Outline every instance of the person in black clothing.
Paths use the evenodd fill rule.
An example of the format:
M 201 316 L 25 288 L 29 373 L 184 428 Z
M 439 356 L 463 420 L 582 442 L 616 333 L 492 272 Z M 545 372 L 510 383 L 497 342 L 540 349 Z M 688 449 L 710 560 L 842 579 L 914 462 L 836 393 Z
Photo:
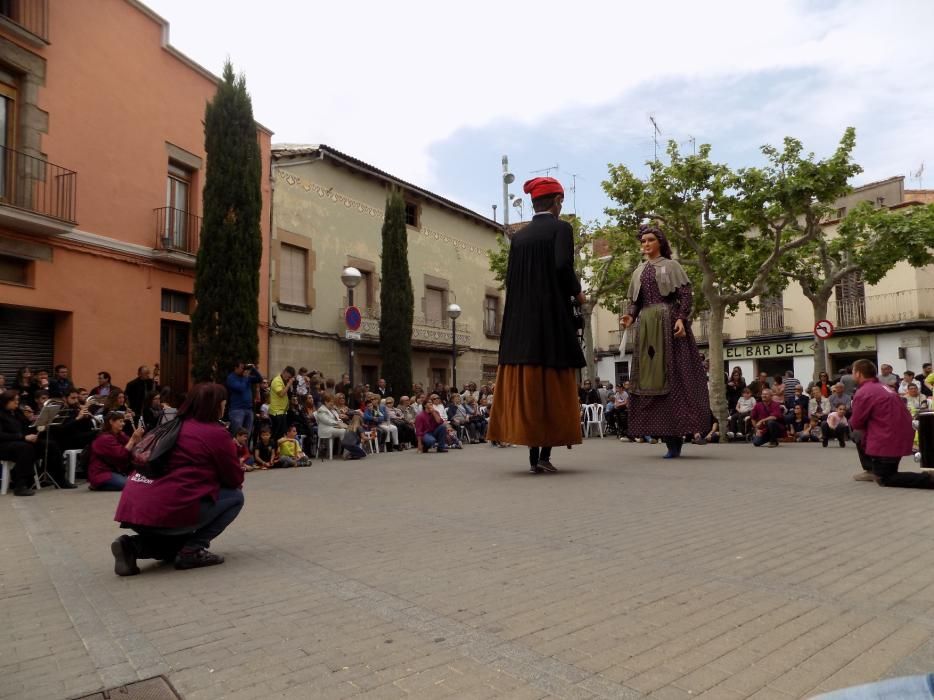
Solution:
M 72 390 L 65 398 L 63 411 L 67 414 L 62 424 L 54 428 L 56 440 L 63 450 L 83 450 L 91 444 L 96 435 L 89 407 L 81 405 L 77 390 Z
M 158 389 L 158 371 L 153 375 L 148 366 L 140 366 L 138 369 L 138 374 L 137 378 L 127 383 L 126 388 L 124 392 L 126 396 L 126 402 L 130 409 L 137 415 L 142 415 L 147 396 Z
M 564 198 L 563 188 L 557 180 L 546 176 L 525 182 L 524 191 L 530 195 L 535 213 L 531 222 L 515 234 L 511 240 L 505 286 L 507 291 L 499 353 L 495 400 L 491 412 L 487 438 L 495 442 L 528 445 L 531 473 L 556 471 L 550 460 L 552 446 L 580 444 L 582 440 L 576 374 L 586 364 L 578 338 L 572 301 L 582 304 L 585 300 L 574 267 L 574 234 L 571 225 L 559 218 Z
M 393 395 L 392 388 L 388 386 L 384 378 L 379 378 L 377 384 L 376 391 L 379 395 L 381 399 L 385 399 Z
M 34 375 L 32 369 L 28 366 L 24 366 L 18 370 L 15 383 L 11 388 L 19 393 L 20 403 L 23 407 L 27 405 L 35 408 L 33 395 L 37 387 L 34 381 Z
M 591 380 L 585 380 L 582 387 L 579 391 L 579 400 L 582 405 L 597 404 L 602 404 L 598 390 L 593 388 Z
M 746 382 L 742 374 L 742 370 L 738 367 L 734 367 L 730 375 L 727 380 L 726 387 L 726 394 L 728 409 L 734 410 L 737 402 L 742 395 L 743 390 L 746 386 Z
M 11 475 L 15 496 L 33 496 L 31 485 L 35 460 L 49 458 L 46 470 L 61 489 L 75 489 L 75 485 L 66 479 L 61 450 L 55 440 L 48 438 L 48 431 L 38 434 L 30 426 L 30 421 L 19 407 L 19 396 L 16 391 L 8 390 L 0 394 L 0 459 L 14 461 L 14 466 Z
M 49 387 L 50 396 L 54 398 L 60 398 L 64 399 L 69 393 L 75 389 L 74 385 L 69 377 L 69 369 L 66 365 L 60 364 L 55 367 L 55 374 L 54 379 L 50 380 Z

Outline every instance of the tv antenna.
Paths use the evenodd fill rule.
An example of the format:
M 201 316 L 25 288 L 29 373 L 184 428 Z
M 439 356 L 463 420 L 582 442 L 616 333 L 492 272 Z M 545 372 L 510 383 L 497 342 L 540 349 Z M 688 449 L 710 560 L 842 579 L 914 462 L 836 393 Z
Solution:
M 919 168 L 915 171 L 910 174 L 911 178 L 917 180 L 919 189 L 923 189 L 924 162 L 922 162 Z
M 692 147 L 692 152 L 695 156 L 697 152 L 696 149 L 696 138 L 689 134 L 687 140 L 684 142 L 682 142 L 682 146 L 685 143 L 690 143 Z
M 654 116 L 654 114 L 650 114 L 648 118 L 651 123 L 653 127 L 654 156 L 654 159 L 657 163 L 658 159 L 658 138 L 661 134 L 660 129 Z
M 576 173 L 572 173 L 572 184 L 570 190 L 572 194 L 572 209 L 575 216 L 577 215 L 576 206 L 576 181 L 579 176 L 583 181 L 584 177 Z
M 560 166 L 556 163 L 554 166 L 550 166 L 542 169 L 530 171 L 530 174 L 540 174 L 544 173 L 545 177 L 550 176 L 550 172 L 553 170 L 558 171 L 560 170 Z

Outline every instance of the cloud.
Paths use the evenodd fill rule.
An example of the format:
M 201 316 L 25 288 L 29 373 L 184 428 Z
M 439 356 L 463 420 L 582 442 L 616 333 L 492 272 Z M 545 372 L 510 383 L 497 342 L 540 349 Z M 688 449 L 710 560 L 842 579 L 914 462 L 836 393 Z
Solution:
M 500 156 L 533 133 L 543 138 L 529 148 L 529 170 L 553 164 L 554 158 L 604 153 L 603 162 L 652 154 L 645 116 L 654 111 L 667 134 L 732 137 L 725 124 L 759 124 L 758 144 L 788 132 L 839 131 L 847 120 L 896 105 L 910 114 L 891 120 L 921 128 L 933 91 L 920 92 L 934 74 L 929 30 L 934 24 L 934 4 L 921 0 L 882 4 L 865 0 L 850 2 L 699 2 L 609 3 L 599 0 L 574 2 L 478 0 L 466 6 L 418 0 L 403 2 L 309 3 L 285 0 L 258 7 L 247 0 L 148 0 L 151 7 L 171 21 L 171 43 L 217 73 L 227 55 L 245 72 L 258 119 L 276 131 L 276 141 L 328 143 L 402 177 L 488 207 L 485 196 L 450 179 L 452 170 L 496 183 Z M 482 135 L 489 163 L 458 151 L 459 161 L 449 161 L 450 145 L 468 132 Z M 899 157 L 908 158 L 910 146 L 898 144 Z M 595 173 L 586 185 L 597 189 L 601 173 Z M 561 141 L 553 145 L 544 134 L 554 132 Z M 742 87 L 734 98 L 724 86 Z M 775 85 L 755 85 L 756 80 L 775 80 Z M 800 85 L 782 79 L 794 75 Z

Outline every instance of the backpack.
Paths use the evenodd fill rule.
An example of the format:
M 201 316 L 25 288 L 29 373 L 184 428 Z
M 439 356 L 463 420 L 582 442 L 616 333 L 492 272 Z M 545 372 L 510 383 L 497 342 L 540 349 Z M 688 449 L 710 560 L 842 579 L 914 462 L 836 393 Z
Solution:
M 163 423 L 144 435 L 131 452 L 131 460 L 134 470 L 145 477 L 152 479 L 157 479 L 165 474 L 169 459 L 177 441 L 181 426 L 182 420 L 175 418 Z

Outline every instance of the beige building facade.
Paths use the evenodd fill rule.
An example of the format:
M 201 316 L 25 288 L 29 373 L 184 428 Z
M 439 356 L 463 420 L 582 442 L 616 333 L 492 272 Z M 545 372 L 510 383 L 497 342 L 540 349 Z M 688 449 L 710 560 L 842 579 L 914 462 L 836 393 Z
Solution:
M 934 265 L 919 269 L 901 262 L 876 285 L 865 284 L 857 274 L 836 287 L 828 309 L 828 318 L 835 327 L 834 336 L 826 344 L 830 373 L 839 371 L 860 357 L 892 365 L 895 372 L 917 371 L 934 357 Z M 754 311 L 742 305 L 735 315 L 727 317 L 724 326 L 724 370 L 740 367 L 747 382 L 764 370 L 771 376 L 790 370 L 802 381 L 809 380 L 814 372 L 815 322 L 812 306 L 797 283 L 791 283 L 779 299 L 766 300 Z M 825 222 L 830 236 L 850 208 L 863 201 L 897 210 L 919 205 L 929 200 L 926 191 L 905 190 L 902 176 L 858 187 L 835 204 L 834 218 Z M 597 374 L 601 379 L 611 380 L 628 376 L 630 355 L 619 352 L 620 335 L 617 315 L 601 309 L 594 316 L 594 334 L 598 357 Z M 693 322 L 693 329 L 703 353 L 707 345 L 707 320 L 703 314 Z
M 487 254 L 502 227 L 477 213 L 329 147 L 328 145 L 273 147 L 273 210 L 270 288 L 270 371 L 277 372 L 286 365 L 303 366 L 335 378 L 348 371 L 348 346 L 344 316 L 349 299 L 340 274 L 347 265 L 358 268 L 364 277 L 354 292 L 354 304 L 363 312 L 359 340 L 354 340 L 354 382 L 374 385 L 383 372 L 379 342 L 381 235 L 386 197 L 394 188 L 402 192 L 406 202 L 410 272 L 416 304 L 412 338 L 413 381 L 432 386 L 439 381 L 448 387 L 453 381 L 452 333 L 456 351 L 457 384 L 494 379 L 504 295 L 491 273 Z M 451 302 L 463 309 L 454 329 L 446 313 Z

